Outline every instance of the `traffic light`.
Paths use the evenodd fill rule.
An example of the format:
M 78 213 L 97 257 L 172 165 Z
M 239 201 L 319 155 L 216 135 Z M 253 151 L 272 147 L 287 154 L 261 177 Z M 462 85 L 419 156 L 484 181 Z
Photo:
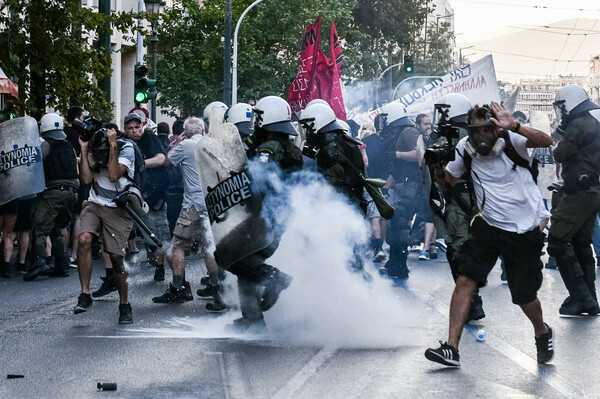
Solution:
M 18 117 L 18 113 L 15 106 L 11 104 L 7 104 L 4 109 L 0 110 L 0 122 L 2 122 L 14 119 Z
M 404 71 L 407 73 L 413 73 L 414 69 L 414 61 L 412 58 L 408 57 L 404 57 Z
M 134 100 L 136 104 L 142 103 L 146 103 L 150 100 L 155 99 L 157 95 L 156 90 L 156 79 L 151 79 L 147 77 L 148 69 L 146 65 L 140 64 L 136 64 L 134 71 L 135 80 L 134 85 Z

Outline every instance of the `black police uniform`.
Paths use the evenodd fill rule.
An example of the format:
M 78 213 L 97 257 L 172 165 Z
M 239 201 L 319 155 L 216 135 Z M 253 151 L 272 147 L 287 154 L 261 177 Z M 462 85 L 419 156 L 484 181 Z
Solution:
M 48 154 L 43 161 L 46 184 L 46 190 L 38 195 L 35 203 L 33 237 L 34 267 L 23 277 L 25 281 L 30 281 L 42 274 L 48 274 L 58 277 L 67 276 L 67 264 L 64 254 L 64 239 L 61 230 L 69 225 L 74 205 L 77 199 L 79 183 L 77 169 L 77 159 L 72 145 L 65 139 L 46 139 L 50 149 Z M 55 262 L 54 270 L 50 271 L 46 265 L 44 256 L 47 236 L 50 236 L 52 244 L 52 252 Z
M 262 214 L 269 218 L 274 231 L 274 239 L 269 247 L 248 256 L 233 265 L 227 270 L 238 277 L 238 287 L 242 317 L 234 322 L 236 326 L 242 329 L 250 328 L 263 322 L 263 312 L 271 308 L 277 300 L 281 291 L 289 286 L 292 278 L 273 266 L 264 263 L 266 259 L 273 255 L 278 246 L 285 227 L 280 220 L 276 220 L 275 215 L 271 215 L 267 204 L 263 203 L 264 208 Z M 289 139 L 288 135 L 284 133 L 276 133 L 274 137 L 258 144 L 252 152 L 255 159 L 267 166 L 275 164 L 286 174 L 302 169 L 302 153 Z M 262 137 L 267 137 L 263 133 Z
M 562 165 L 562 175 L 564 182 L 557 205 L 553 208 L 548 243 L 548 253 L 556 259 L 561 276 L 570 295 L 560 308 L 560 314 L 600 314 L 596 296 L 595 281 L 595 264 L 591 246 L 596 215 L 600 210 L 600 122 L 587 111 L 577 113 L 575 107 L 571 116 L 564 118 L 561 124 L 562 138 L 554 152 L 554 159 Z

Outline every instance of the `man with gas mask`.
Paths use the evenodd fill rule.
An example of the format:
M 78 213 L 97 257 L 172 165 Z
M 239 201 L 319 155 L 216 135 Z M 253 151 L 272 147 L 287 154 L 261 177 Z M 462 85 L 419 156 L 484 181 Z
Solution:
M 424 149 L 422 137 L 408 116 L 406 109 L 399 102 L 392 102 L 383 106 L 381 112 L 384 122 L 382 137 L 391 144 L 388 148 L 391 152 L 388 160 L 391 166 L 391 172 L 394 182 L 389 192 L 388 202 L 394 206 L 394 216 L 390 221 L 390 225 L 386 239 L 390 247 L 389 258 L 385 265 L 385 271 L 391 278 L 408 279 L 409 271 L 407 264 L 409 237 L 412 219 L 419 209 L 429 208 L 428 202 L 424 195 L 423 182 L 420 166 Z
M 548 243 L 548 253 L 555 258 L 563 281 L 569 292 L 569 296 L 559 309 L 559 313 L 565 315 L 578 315 L 584 313 L 595 315 L 600 313 L 596 295 L 595 282 L 595 264 L 591 246 L 596 214 L 600 211 L 600 107 L 590 101 L 584 89 L 577 85 L 567 85 L 557 92 L 554 104 L 555 111 L 560 122 L 557 131 L 562 137 L 553 152 L 555 161 L 562 165 L 562 177 L 564 182 L 557 205 L 553 208 Z
M 542 283 L 542 265 L 540 259 L 545 237 L 540 228 L 550 214 L 545 207 L 539 190 L 528 168 L 515 162 L 508 153 L 514 151 L 522 158 L 532 162 L 527 148 L 546 147 L 551 144 L 551 138 L 541 131 L 520 125 L 502 105 L 493 102 L 488 106 L 476 106 L 470 109 L 467 119 L 469 135 L 461 139 L 456 146 L 457 157 L 446 165 L 446 181 L 451 185 L 456 185 L 465 172 L 471 174 L 476 195 L 480 208 L 479 216 L 474 219 L 469 236 L 457 250 L 454 256 L 458 275 L 450 306 L 448 340 L 438 348 L 425 350 L 425 358 L 452 368 L 460 366 L 458 347 L 463 327 L 467 318 L 474 290 L 486 284 L 487 276 L 495 264 L 499 255 L 504 257 L 508 283 L 513 303 L 519 305 L 534 327 L 538 363 L 548 363 L 554 356 L 554 331 L 543 321 L 542 306 L 536 294 Z
M 34 257 L 33 268 L 22 277 L 26 281 L 31 281 L 42 275 L 49 275 L 53 277 L 67 277 L 68 260 L 65 256 L 64 239 L 62 230 L 69 225 L 79 186 L 76 153 L 63 130 L 63 118 L 54 112 L 43 115 L 40 121 L 40 129 L 41 137 L 46 141 L 41 145 L 46 185 L 46 190 L 37 196 L 34 207 L 33 252 Z M 52 252 L 55 262 L 54 268 L 51 272 L 45 261 L 46 239 L 49 235 L 52 245 Z
M 229 267 L 228 271 L 237 276 L 240 305 L 242 318 L 234 320 L 233 328 L 238 331 L 260 332 L 266 328 L 263 312 L 269 310 L 277 301 L 281 292 L 290 285 L 292 278 L 278 269 L 264 262 L 276 251 L 285 228 L 284 223 L 277 214 L 282 210 L 275 206 L 277 193 L 273 193 L 267 183 L 258 190 L 263 197 L 261 216 L 267 219 L 272 231 L 268 232 L 274 237 L 266 248 L 246 256 Z M 256 154 L 253 159 L 259 163 L 255 171 L 265 175 L 261 177 L 255 176 L 255 180 L 263 178 L 273 171 L 273 167 L 287 175 L 302 168 L 302 155 L 300 149 L 296 147 L 289 138 L 298 135 L 291 122 L 291 110 L 287 101 L 275 96 L 268 96 L 259 100 L 254 107 L 254 133 L 249 142 L 251 146 L 250 153 Z
M 478 210 L 471 176 L 467 173 L 459 179 L 453 187 L 444 181 L 444 166 L 449 162 L 455 159 L 455 147 L 458 141 L 468 135 L 467 128 L 467 113 L 472 106 L 470 102 L 464 95 L 457 93 L 450 93 L 441 98 L 435 105 L 435 114 L 437 129 L 434 135 L 439 136 L 436 143 L 425 152 L 425 160 L 432 168 L 433 179 L 440 187 L 444 187 L 445 210 L 443 216 L 448 236 L 446 256 L 455 282 L 458 276 L 457 265 L 453 258 L 456 251 L 469 235 L 470 225 Z M 473 294 L 467 321 L 478 320 L 485 317 L 481 297 L 477 288 Z
M 82 181 L 87 184 L 92 183 L 89 199 L 84 203 L 81 213 L 81 232 L 78 239 L 79 246 L 77 260 L 79 277 L 82 291 L 78 298 L 78 302 L 74 310 L 75 315 L 86 311 L 93 305 L 89 289 L 93 266 L 92 262 L 91 245 L 93 236 L 102 237 L 103 251 L 109 254 L 114 271 L 114 277 L 119 295 L 119 324 L 129 324 L 133 322 L 131 305 L 128 300 L 128 287 L 127 278 L 128 274 L 125 270 L 123 261 L 128 238 L 133 225 L 133 219 L 123 207 L 117 207 L 115 201 L 127 188 L 135 175 L 135 151 L 131 142 L 121 141 L 117 142 L 117 132 L 113 129 L 100 129 L 95 132 L 89 141 L 83 141 L 80 134 L 81 157 L 80 172 Z M 139 121 L 139 115 L 129 113 L 124 120 L 125 125 Z
M 303 154 L 317 160 L 317 171 L 337 190 L 345 195 L 349 201 L 353 204 L 366 216 L 368 202 L 364 197 L 363 177 L 365 172 L 365 167 L 362 155 L 358 146 L 363 144 L 349 135 L 336 117 L 334 112 L 328 104 L 317 103 L 307 107 L 302 113 L 300 123 L 306 131 L 306 142 Z M 354 256 L 350 266 L 353 271 L 363 273 L 364 279 L 368 281 L 372 278 L 365 270 L 359 248 L 357 244 L 354 248 Z

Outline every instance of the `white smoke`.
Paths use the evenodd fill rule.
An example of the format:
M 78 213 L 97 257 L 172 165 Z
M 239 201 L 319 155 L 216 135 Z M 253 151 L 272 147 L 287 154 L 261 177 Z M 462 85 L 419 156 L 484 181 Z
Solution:
M 287 227 L 276 253 L 265 262 L 294 277 L 291 286 L 282 292 L 279 300 L 271 310 L 264 313 L 269 332 L 260 338 L 284 344 L 371 348 L 393 347 L 417 342 L 412 335 L 414 327 L 421 324 L 419 315 L 410 309 L 409 299 L 403 296 L 405 291 L 394 287 L 390 280 L 380 278 L 375 267 L 365 258 L 365 270 L 373 276 L 373 281 L 367 283 L 360 273 L 352 272 L 349 267 L 355 244 L 365 244 L 369 238 L 369 225 L 361 214 L 315 172 L 303 171 L 283 183 L 275 173 L 265 174 L 254 183 L 269 185 L 274 196 L 265 198 L 265 204 L 277 204 L 278 212 L 286 219 Z M 134 330 L 164 337 L 196 337 L 213 338 L 234 336 L 224 327 L 240 316 L 239 311 L 231 311 L 217 319 L 204 316 L 200 319 L 190 318 L 169 320 L 169 328 Z M 235 277 L 228 274 L 227 282 L 235 281 Z M 237 336 L 243 339 L 254 339 L 247 336 Z
M 292 285 L 282 293 L 280 299 L 273 309 L 265 314 L 265 318 L 274 339 L 293 343 L 361 347 L 381 347 L 394 346 L 409 341 L 407 328 L 415 318 L 394 291 L 391 282 L 380 278 L 371 263 L 365 259 L 365 268 L 374 278 L 374 282 L 366 283 L 360 274 L 349 271 L 348 265 L 353 255 L 353 248 L 356 243 L 366 243 L 369 237 L 369 227 L 362 215 L 318 176 L 313 173 L 303 173 L 301 179 L 289 189 L 290 206 L 292 213 L 278 250 L 267 262 L 294 277 Z

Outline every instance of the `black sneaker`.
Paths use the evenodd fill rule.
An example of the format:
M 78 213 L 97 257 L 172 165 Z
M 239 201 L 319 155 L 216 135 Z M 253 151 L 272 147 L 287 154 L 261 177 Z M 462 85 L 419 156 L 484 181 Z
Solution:
M 155 269 L 154 277 L 154 281 L 160 282 L 165 280 L 165 270 L 164 265 L 157 265 Z
M 52 278 L 69 277 L 69 274 L 67 270 L 65 269 L 57 269 L 56 267 L 52 269 L 51 269 L 48 275 L 48 276 Z
M 106 295 L 112 292 L 117 291 L 117 287 L 114 278 L 105 278 L 102 283 L 98 290 L 92 292 L 92 296 L 95 298 L 101 297 Z
M 194 298 L 192 293 L 190 284 L 186 279 L 183 283 L 184 295 L 184 300 L 187 301 L 193 301 Z
M 386 255 L 384 251 L 380 246 L 375 252 L 373 259 L 373 262 L 377 262 L 376 263 L 384 261 L 386 259 Z
M 182 303 L 186 300 L 184 299 L 185 291 L 183 288 L 179 289 L 175 288 L 171 283 L 168 289 L 163 295 L 151 298 L 154 303 Z
M 131 305 L 128 303 L 126 304 L 120 304 L 119 307 L 119 324 L 132 324 L 133 322 L 132 313 L 132 309 Z
M 223 312 L 228 310 L 228 306 L 224 302 L 215 300 L 214 302 L 210 302 L 205 305 L 205 309 L 208 311 L 213 312 Z
M 460 367 L 459 354 L 458 349 L 439 340 L 440 344 L 440 348 L 434 349 L 430 348 L 425 351 L 425 356 L 428 360 L 442 364 L 446 366 L 453 367 Z
M 74 313 L 77 314 L 87 311 L 92 305 L 92 298 L 90 294 L 81 293 L 78 298 L 78 302 L 75 308 L 74 309 Z
M 535 342 L 537 350 L 537 362 L 543 364 L 549 362 L 553 359 L 554 355 L 554 331 L 546 324 L 548 328 L 548 332 L 539 336 L 540 337 L 535 338 Z
M 264 290 L 262 295 L 260 307 L 263 312 L 269 310 L 277 301 L 281 292 L 287 288 L 288 288 L 292 281 L 292 277 L 276 269 L 263 281 Z
M 214 295 L 223 293 L 224 290 L 222 285 L 211 285 L 209 284 L 206 288 L 198 289 L 196 293 L 200 297 L 209 297 L 214 296 Z
M 26 281 L 32 281 L 36 279 L 37 277 L 45 275 L 49 275 L 51 269 L 45 262 L 43 263 L 39 263 L 30 270 L 24 275 L 23 276 L 23 280 Z

